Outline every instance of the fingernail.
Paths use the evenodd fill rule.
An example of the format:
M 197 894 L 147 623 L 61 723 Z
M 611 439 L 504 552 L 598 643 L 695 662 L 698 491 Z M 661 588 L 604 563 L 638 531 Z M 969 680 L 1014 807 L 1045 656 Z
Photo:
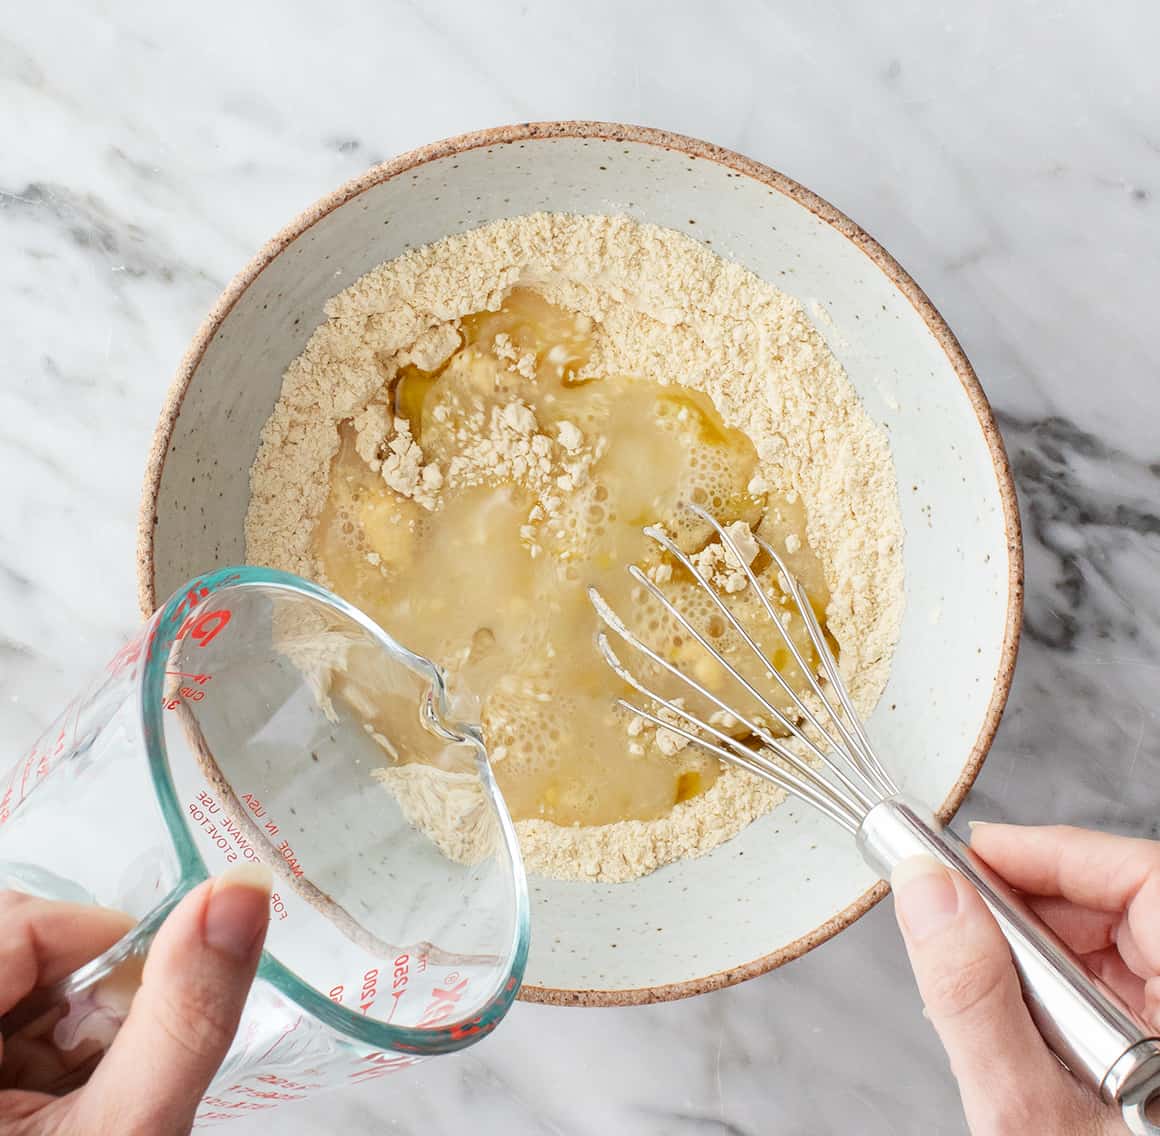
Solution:
M 994 827 L 996 822 L 992 822 L 983 820 L 972 820 L 968 822 L 968 843 L 972 843 L 977 832 L 988 827 Z
M 204 918 L 203 937 L 208 946 L 241 961 L 249 960 L 269 921 L 269 902 L 273 879 L 269 868 L 259 862 L 247 862 L 229 869 L 214 881 Z
M 900 862 L 892 872 L 891 885 L 895 895 L 895 906 L 897 915 L 909 937 L 916 941 L 921 941 L 938 932 L 953 920 L 958 910 L 958 893 L 948 871 L 932 857 L 924 854 L 910 857 Z

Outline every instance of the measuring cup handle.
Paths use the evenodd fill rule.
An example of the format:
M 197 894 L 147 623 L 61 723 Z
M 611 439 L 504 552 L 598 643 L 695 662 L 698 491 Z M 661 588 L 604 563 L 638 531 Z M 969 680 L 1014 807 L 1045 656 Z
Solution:
M 0 1018 L 0 1038 L 11 1038 L 51 1011 L 64 1007 L 66 1012 L 60 1021 L 64 1023 L 73 1010 L 84 1005 L 87 995 L 99 985 L 116 978 L 121 986 L 138 984 L 143 960 L 160 926 L 183 896 L 178 894 L 168 898 L 147 915 L 113 946 L 78 969 L 52 985 L 35 989 Z M 110 1020 L 115 1014 L 109 1013 L 105 1017 Z
M 897 863 L 910 856 L 927 853 L 967 879 L 978 891 L 1008 941 L 1031 1016 L 1047 1044 L 1066 1067 L 1109 1102 L 1119 1104 L 1132 1132 L 1151 1136 L 1160 1130 L 1143 1116 L 1148 1101 L 1160 1092 L 1160 1041 L 1153 1030 L 1105 984 L 1089 972 L 1069 948 L 1048 928 L 1011 887 L 926 809 L 901 797 L 889 798 L 870 809 L 857 834 L 857 844 L 865 860 L 885 880 Z

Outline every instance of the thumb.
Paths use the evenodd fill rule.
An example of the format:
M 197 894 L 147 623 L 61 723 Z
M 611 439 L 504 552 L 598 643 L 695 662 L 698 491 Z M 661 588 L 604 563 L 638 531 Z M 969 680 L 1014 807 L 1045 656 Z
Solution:
M 892 875 L 896 914 L 925 1007 L 949 1057 L 971 1130 L 977 1136 L 988 1133 L 1074 1130 L 1063 1125 L 1095 1119 L 1098 1106 L 1062 1069 L 1040 1036 L 1025 1005 L 1008 944 L 975 888 L 957 873 L 950 872 L 930 856 L 922 855 L 899 862 Z M 1086 1125 L 1074 1131 L 1097 1131 Z
M 242 864 L 192 890 L 166 919 L 149 950 L 139 989 L 121 1031 L 76 1102 L 80 1132 L 116 1132 L 125 1136 L 188 1133 L 202 1095 L 230 1047 L 257 965 L 269 920 L 270 872 L 264 865 Z

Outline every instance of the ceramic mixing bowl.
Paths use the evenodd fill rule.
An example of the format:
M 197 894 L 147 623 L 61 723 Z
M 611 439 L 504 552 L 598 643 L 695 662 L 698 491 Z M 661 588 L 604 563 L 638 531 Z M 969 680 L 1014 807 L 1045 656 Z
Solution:
M 233 281 L 196 337 L 180 368 L 157 430 L 145 487 L 139 557 L 140 596 L 144 612 L 199 571 L 243 560 L 248 475 L 263 424 L 277 399 L 284 370 L 323 318 L 323 302 L 374 266 L 411 248 L 500 218 L 542 210 L 626 214 L 691 234 L 803 301 L 873 417 L 888 429 L 896 465 L 905 533 L 906 613 L 888 687 L 868 726 L 885 760 L 907 791 L 951 816 L 970 787 L 991 742 L 1011 682 L 1021 613 L 1021 545 L 1011 476 L 990 407 L 959 344 L 924 294 L 881 246 L 826 202 L 774 170 L 712 145 L 658 131 L 610 124 L 567 122 L 503 127 L 436 143 L 374 168 L 315 205 L 274 238 Z M 799 956 L 858 919 L 885 893 L 844 833 L 803 806 L 787 803 L 702 859 L 676 863 L 637 881 L 615 886 L 533 879 L 533 945 L 523 997 L 556 1003 L 623 1004 L 681 997 L 744 980 Z

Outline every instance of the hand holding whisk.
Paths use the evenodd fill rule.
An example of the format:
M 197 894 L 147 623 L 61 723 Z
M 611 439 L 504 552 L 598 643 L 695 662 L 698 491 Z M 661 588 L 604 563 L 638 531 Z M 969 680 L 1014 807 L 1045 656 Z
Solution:
M 867 864 L 886 880 L 900 860 L 927 853 L 975 886 L 1009 943 L 1030 1012 L 1043 1037 L 1064 1065 L 1110 1103 L 1119 1105 L 1128 1128 L 1141 1136 L 1160 1133 L 1144 1114 L 1151 1099 L 1160 1095 L 1160 1038 L 1112 991 L 1089 971 L 1008 885 L 927 809 L 903 796 L 875 751 L 859 718 L 807 595 L 777 552 L 760 538 L 757 544 L 777 571 L 779 587 L 802 623 L 818 662 L 815 667 L 783 623 L 783 617 L 727 530 L 704 510 L 690 504 L 742 570 L 764 616 L 776 630 L 805 686 L 803 696 L 773 664 L 755 629 L 747 628 L 718 590 L 664 531 L 652 526 L 643 530 L 695 580 L 759 669 L 740 668 L 638 566 L 628 569 L 636 581 L 733 682 L 739 697 L 726 701 L 706 684 L 653 649 L 592 588 L 589 595 L 604 625 L 635 652 L 636 669 L 622 662 L 605 631 L 598 633 L 598 647 L 609 665 L 640 697 L 639 701 L 620 700 L 625 708 L 726 762 L 760 776 L 811 805 L 852 834 Z M 656 687 L 670 686 L 673 679 L 692 698 L 666 697 Z M 666 681 L 643 681 L 642 672 Z

